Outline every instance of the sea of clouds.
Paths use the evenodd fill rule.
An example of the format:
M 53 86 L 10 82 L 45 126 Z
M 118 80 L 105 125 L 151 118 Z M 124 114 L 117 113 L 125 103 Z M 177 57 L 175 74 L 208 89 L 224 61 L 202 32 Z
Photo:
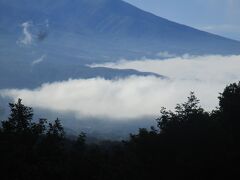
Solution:
M 207 110 L 210 111 L 218 106 L 218 99 L 219 93 L 223 91 L 224 87 L 229 84 L 240 80 L 240 56 L 222 56 L 218 55 L 204 56 L 194 56 L 187 55 L 180 57 L 174 57 L 163 60 L 149 59 L 129 61 L 122 60 L 116 63 L 95 64 L 91 67 L 108 67 L 122 69 L 135 69 L 141 71 L 157 73 L 169 77 L 164 79 L 153 76 L 132 76 L 120 79 L 108 80 L 102 78 L 80 79 L 70 79 L 66 81 L 49 84 L 47 83 L 38 88 L 33 90 L 25 89 L 15 89 L 1 90 L 0 93 L 3 97 L 9 97 L 15 99 L 22 98 L 25 104 L 32 107 L 48 110 L 55 112 L 62 112 L 71 113 L 80 119 L 84 117 L 105 118 L 115 120 L 127 120 L 139 118 L 146 116 L 155 116 L 159 114 L 160 108 L 164 106 L 169 109 L 173 109 L 177 103 L 185 102 L 190 91 L 194 91 L 196 95 L 200 100 L 201 106 Z

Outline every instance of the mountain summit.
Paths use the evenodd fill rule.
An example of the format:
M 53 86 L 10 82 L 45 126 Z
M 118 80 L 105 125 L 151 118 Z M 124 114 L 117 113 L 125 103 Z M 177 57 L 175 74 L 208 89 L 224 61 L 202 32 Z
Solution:
M 18 83 L 25 84 L 38 85 L 50 77 L 51 81 L 68 79 L 68 78 L 104 76 L 113 77 L 117 74 L 125 74 L 130 75 L 138 72 L 128 70 L 123 72 L 106 69 L 101 69 L 86 67 L 86 64 L 109 62 L 110 61 L 114 62 L 120 59 L 138 59 L 143 57 L 152 58 L 164 58 L 186 54 L 197 55 L 218 54 L 223 55 L 240 54 L 240 42 L 222 37 L 179 24 L 157 16 L 139 9 L 121 0 L 20 0 L 0 0 L 0 47 L 0 61 L 1 65 L 0 70 L 0 76 L 5 77 L 8 75 L 9 79 L 7 83 L 4 87 L 8 87 L 8 83 L 16 85 L 16 78 Z M 1 85 L 6 84 L 6 80 L 0 78 Z M 18 74 L 21 74 L 24 83 L 20 82 Z M 16 70 L 10 71 L 6 71 L 10 67 Z
M 48 21 L 49 25 L 49 36 L 45 43 L 46 51 L 50 51 L 48 49 L 51 43 L 51 47 L 50 57 L 52 53 L 52 50 L 59 49 L 58 54 L 66 51 L 71 52 L 73 58 L 78 57 L 82 57 L 82 61 L 86 62 L 93 61 L 115 60 L 121 58 L 127 58 L 154 57 L 160 52 L 167 52 L 171 54 L 179 55 L 187 53 L 196 55 L 209 54 L 240 54 L 240 42 L 225 38 L 170 21 L 139 9 L 121 0 L 24 0 L 0 0 L 0 22 L 1 26 L 0 31 L 7 33 L 13 33 L 17 34 L 21 32 L 20 25 L 25 22 L 31 22 L 33 27 L 44 22 Z M 79 51 L 73 53 L 74 49 Z

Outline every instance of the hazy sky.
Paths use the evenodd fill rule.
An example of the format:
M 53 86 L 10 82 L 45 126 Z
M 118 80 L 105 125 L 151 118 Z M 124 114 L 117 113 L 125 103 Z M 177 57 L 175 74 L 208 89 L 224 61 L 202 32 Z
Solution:
M 157 15 L 168 19 L 174 21 L 191 26 L 214 33 L 235 39 L 240 40 L 240 0 L 124 0 L 140 8 L 153 13 Z

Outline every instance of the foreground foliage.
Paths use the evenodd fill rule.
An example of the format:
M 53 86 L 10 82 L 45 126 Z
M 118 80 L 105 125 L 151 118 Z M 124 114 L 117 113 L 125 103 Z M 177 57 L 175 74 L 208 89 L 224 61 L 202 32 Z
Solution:
M 239 164 L 240 160 L 240 83 L 235 83 L 226 87 L 224 91 L 219 98 L 219 108 L 209 113 L 199 106 L 199 101 L 192 92 L 189 97 L 186 103 L 176 105 L 175 111 L 169 111 L 162 107 L 160 116 L 157 120 L 157 129 L 152 127 L 151 130 L 144 129 L 140 129 L 138 134 L 131 134 L 128 141 L 120 142 L 100 142 L 97 144 L 86 144 L 86 134 L 81 133 L 75 141 L 66 139 L 64 129 L 58 119 L 51 123 L 44 119 L 37 121 L 33 121 L 33 112 L 32 108 L 24 106 L 19 98 L 17 103 L 10 103 L 10 114 L 8 120 L 2 122 L 2 127 L 0 130 L 0 137 L 1 179 L 25 180 L 36 179 L 47 179 L 51 178 L 58 179 L 102 179 L 106 180 L 129 179 L 177 179 L 181 178 L 190 179 L 205 179 L 209 178 L 216 179 L 229 179 L 240 172 Z

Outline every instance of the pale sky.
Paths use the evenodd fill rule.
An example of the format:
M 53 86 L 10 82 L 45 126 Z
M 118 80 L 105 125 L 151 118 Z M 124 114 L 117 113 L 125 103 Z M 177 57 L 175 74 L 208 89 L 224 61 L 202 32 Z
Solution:
M 187 25 L 203 30 L 217 34 L 234 39 L 240 40 L 240 0 L 124 0 L 142 9 L 153 13 L 157 15 L 179 23 Z

